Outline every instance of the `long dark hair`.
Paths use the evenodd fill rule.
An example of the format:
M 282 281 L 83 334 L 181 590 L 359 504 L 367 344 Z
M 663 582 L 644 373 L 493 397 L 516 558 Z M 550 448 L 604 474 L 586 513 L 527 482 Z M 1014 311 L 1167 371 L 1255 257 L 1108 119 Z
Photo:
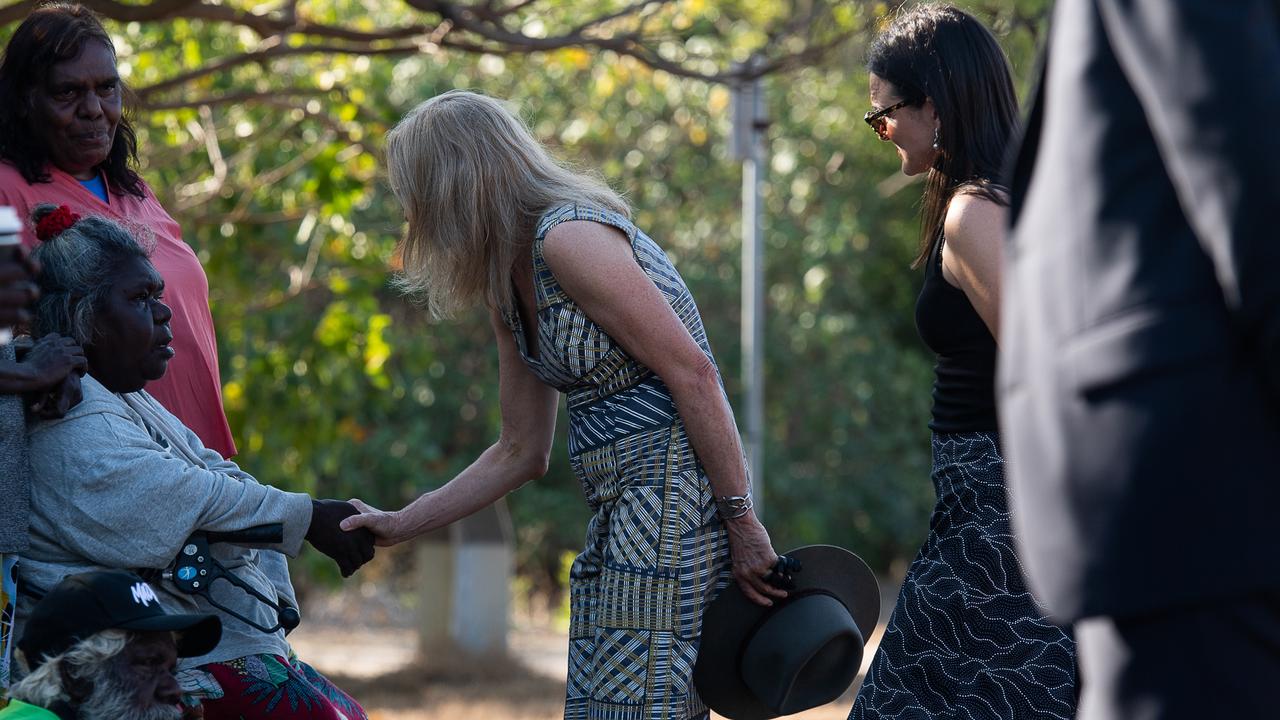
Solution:
M 1008 203 L 1002 187 L 996 184 L 1001 172 L 1006 147 L 1017 124 L 1017 102 L 1007 59 L 992 34 L 972 16 L 950 5 L 919 5 L 898 15 L 873 42 L 868 53 L 867 69 L 893 85 L 903 99 L 918 104 L 931 100 L 940 121 L 939 140 L 940 153 L 928 175 L 923 199 L 920 247 L 913 268 L 925 262 L 939 242 L 948 205 L 957 192 L 974 193 L 1004 206 Z
M 102 42 L 115 53 L 111 38 L 96 15 L 90 10 L 78 4 L 56 3 L 38 7 L 19 26 L 11 38 L 0 61 L 0 158 L 13 164 L 30 184 L 51 181 L 46 169 L 50 158 L 49 149 L 32 140 L 39 136 L 31 126 L 31 95 L 34 90 L 45 85 L 54 64 L 75 59 L 89 41 Z M 113 189 L 140 197 L 144 196 L 142 180 L 133 168 L 137 162 L 137 140 L 126 108 L 117 126 L 109 157 L 99 168 Z M 123 95 L 127 105 L 129 95 L 126 90 Z

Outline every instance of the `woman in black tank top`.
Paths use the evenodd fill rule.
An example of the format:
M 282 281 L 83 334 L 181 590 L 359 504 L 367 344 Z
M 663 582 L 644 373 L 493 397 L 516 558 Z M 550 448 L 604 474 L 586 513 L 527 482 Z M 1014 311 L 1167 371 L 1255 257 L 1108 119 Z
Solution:
M 928 173 L 923 204 L 921 245 L 914 266 L 923 267 L 924 281 L 916 306 L 916 323 L 923 341 L 936 355 L 932 418 L 933 480 L 938 497 L 925 544 L 910 567 L 886 631 L 849 718 L 1073 718 L 1075 711 L 1075 647 L 1067 633 L 1044 618 L 1023 582 L 1010 528 L 996 416 L 994 382 L 999 316 L 999 274 L 1006 202 L 1004 190 L 994 183 L 1018 113 L 1006 59 L 992 35 L 970 15 L 949 6 L 924 5 L 900 14 L 872 45 L 868 63 L 872 108 L 865 119 L 881 139 L 895 145 L 906 175 Z

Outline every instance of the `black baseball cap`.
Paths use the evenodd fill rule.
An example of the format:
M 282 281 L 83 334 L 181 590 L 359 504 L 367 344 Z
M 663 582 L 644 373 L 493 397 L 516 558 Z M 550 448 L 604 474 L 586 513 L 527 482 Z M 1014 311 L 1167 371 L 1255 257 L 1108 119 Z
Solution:
M 152 587 L 137 574 L 121 571 L 95 571 L 66 577 L 37 603 L 27 621 L 23 635 L 17 644 L 33 670 L 47 659 L 61 654 L 80 642 L 104 630 L 171 631 L 177 633 L 177 653 L 179 657 L 194 657 L 210 653 L 221 639 L 221 620 L 212 614 L 170 614 L 165 611 Z

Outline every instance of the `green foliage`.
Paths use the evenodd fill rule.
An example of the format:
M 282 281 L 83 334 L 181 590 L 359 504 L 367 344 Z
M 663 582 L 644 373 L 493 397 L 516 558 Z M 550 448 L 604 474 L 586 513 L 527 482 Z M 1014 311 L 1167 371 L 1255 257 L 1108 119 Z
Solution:
M 416 102 L 448 89 L 465 86 L 512 100 L 541 137 L 566 157 L 599 171 L 634 204 L 637 223 L 670 252 L 699 302 L 731 399 L 739 406 L 740 167 L 727 156 L 731 97 L 726 87 L 656 72 L 633 58 L 571 49 L 499 56 L 437 49 L 410 56 L 299 54 L 203 76 L 137 119 L 145 174 L 206 265 L 219 338 L 226 407 L 246 470 L 282 488 L 398 506 L 450 479 L 497 436 L 497 363 L 488 324 L 480 314 L 437 324 L 398 296 L 388 283 L 403 218 L 385 183 L 379 151 L 385 132 Z M 855 38 L 820 65 L 767 79 L 771 158 L 767 181 L 767 374 L 766 521 L 779 549 L 810 542 L 843 543 L 880 568 L 911 556 L 923 536 L 932 502 L 927 423 L 932 361 L 915 335 L 912 309 L 920 277 L 907 268 L 915 246 L 920 185 L 902 182 L 895 154 L 861 124 L 868 101 L 862 52 L 890 9 L 884 2 L 847 2 L 832 19 Z M 539 587 L 553 587 L 561 576 L 563 553 L 579 547 L 587 513 L 560 438 L 550 474 L 513 495 L 521 571 Z M 152 85 L 216 57 L 253 48 L 252 34 L 196 20 L 115 25 L 122 73 L 134 85 Z M 743 58 L 792 5 L 776 1 L 690 0 L 668 11 L 673 52 Z M 963 4 L 991 23 L 1010 52 L 1021 89 L 1026 89 L 1047 0 Z M 400 23 L 406 11 L 399 3 L 316 0 L 303 4 L 314 19 L 363 29 Z M 257 93 L 255 100 L 188 107 L 184 100 Z M 573 23 L 567 11 L 545 23 Z M 580 5 L 620 6 L 603 0 L 584 0 Z

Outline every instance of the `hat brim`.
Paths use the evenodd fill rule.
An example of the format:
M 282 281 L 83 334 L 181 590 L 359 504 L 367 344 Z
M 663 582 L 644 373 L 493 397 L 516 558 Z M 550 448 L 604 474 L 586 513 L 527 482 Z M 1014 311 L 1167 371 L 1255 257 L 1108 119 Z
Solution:
M 142 631 L 171 631 L 177 634 L 177 656 L 182 657 L 198 657 L 212 652 L 221 640 L 222 628 L 221 621 L 217 616 L 209 614 L 165 614 L 140 619 L 118 625 L 118 629 Z
M 774 609 L 759 605 L 747 598 L 736 583 L 732 583 L 708 606 L 704 614 L 700 645 L 693 676 L 695 685 L 703 702 L 714 711 L 732 720 L 766 720 L 777 717 L 776 713 L 753 693 L 740 676 L 739 663 L 743 643 L 747 636 Z M 858 556 L 842 548 L 829 545 L 813 545 L 795 549 L 784 554 L 801 561 L 802 569 L 792 574 L 796 586 L 788 592 L 797 594 L 810 590 L 821 590 L 837 598 L 849 611 L 865 642 L 873 631 L 879 618 L 880 592 L 874 574 Z

